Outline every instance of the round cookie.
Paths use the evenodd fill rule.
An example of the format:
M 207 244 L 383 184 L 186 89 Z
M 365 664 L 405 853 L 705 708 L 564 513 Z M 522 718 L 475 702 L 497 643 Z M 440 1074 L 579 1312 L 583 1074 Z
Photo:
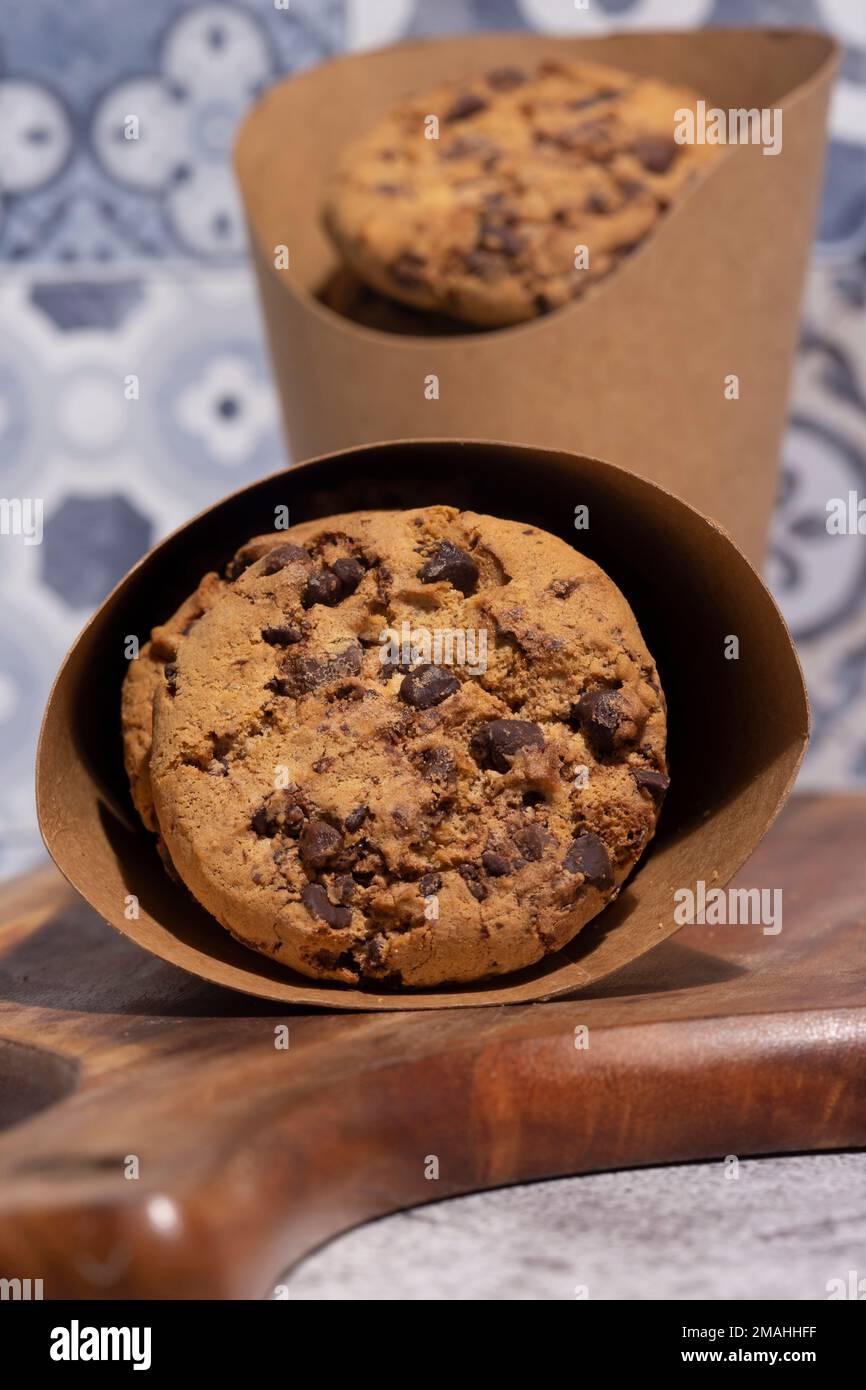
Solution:
M 289 531 L 253 538 L 237 551 L 227 570 L 225 579 L 213 571 L 205 575 L 194 592 L 166 622 L 153 628 L 149 639 L 141 648 L 138 657 L 130 662 L 121 692 L 121 724 L 124 762 L 134 806 L 146 829 L 158 832 L 150 780 L 150 763 L 153 703 L 156 691 L 163 682 L 165 666 L 175 660 L 180 641 L 223 594 L 228 583 L 242 572 L 244 568 L 286 538 Z
M 294 538 L 251 565 L 187 635 L 155 700 L 151 775 L 159 824 L 178 874 L 201 903 L 238 939 L 310 977 L 412 986 L 468 981 L 519 969 L 564 946 L 618 891 L 653 834 L 666 777 L 664 701 L 654 666 L 626 600 L 598 567 L 564 542 L 530 526 L 439 506 L 413 511 L 350 514 L 294 527 Z
M 324 224 L 352 270 L 377 290 L 416 308 L 437 311 L 479 326 L 501 326 L 525 320 L 564 305 L 602 277 L 655 226 L 661 211 L 680 194 L 695 173 L 718 154 L 714 147 L 675 143 L 675 112 L 698 101 L 695 92 L 597 65 L 544 62 L 534 74 L 513 68 L 495 70 L 473 80 L 441 85 L 393 109 L 369 134 L 349 146 L 330 184 L 324 206 Z M 428 138 L 430 116 L 438 120 L 438 138 Z M 590 264 L 584 266 L 580 247 L 588 247 Z

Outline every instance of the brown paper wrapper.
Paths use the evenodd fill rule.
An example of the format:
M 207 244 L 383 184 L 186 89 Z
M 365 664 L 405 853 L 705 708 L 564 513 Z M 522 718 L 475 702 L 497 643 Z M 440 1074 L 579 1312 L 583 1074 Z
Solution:
M 253 253 L 290 446 L 298 458 L 383 438 L 484 436 L 572 450 L 610 459 L 672 489 L 727 526 L 751 559 L 761 561 L 771 512 L 790 369 L 824 152 L 826 107 L 838 53 L 831 40 L 811 32 L 749 29 L 619 35 L 581 41 L 520 34 L 475 36 L 413 43 L 333 61 L 273 88 L 244 121 L 236 147 L 236 166 L 250 226 Z M 757 146 L 729 146 L 709 174 L 663 220 L 653 235 L 585 298 L 545 318 L 494 333 L 423 337 L 400 336 L 357 325 L 320 304 L 315 296 L 339 262 L 319 224 L 323 187 L 345 145 L 378 119 L 395 100 L 435 82 L 553 55 L 595 61 L 691 85 L 718 108 L 782 107 L 783 150 L 770 158 Z M 725 400 L 725 377 L 740 378 L 740 399 Z M 425 399 L 425 377 L 439 377 L 439 400 Z M 290 270 L 276 270 L 277 246 L 289 248 Z
M 604 462 L 557 452 L 489 443 L 414 441 L 379 445 L 323 457 L 254 484 L 198 516 L 152 551 L 115 589 L 78 638 L 61 669 L 46 709 L 38 757 L 36 798 L 46 846 L 69 881 L 107 921 L 155 955 L 215 983 L 292 1005 L 389 1010 L 526 1002 L 582 990 L 650 949 L 676 930 L 674 889 L 724 885 L 754 849 L 788 795 L 808 738 L 808 709 L 800 669 L 785 623 L 758 575 L 722 529 L 660 487 Z M 207 568 L 221 569 L 244 538 L 273 529 L 275 507 L 289 505 L 292 523 L 358 508 L 417 506 L 444 502 L 523 521 L 560 535 L 599 562 L 629 598 L 657 664 L 669 704 L 671 787 L 652 846 L 619 897 L 564 950 L 527 971 L 478 985 L 386 994 L 306 979 L 236 943 L 162 868 L 154 842 L 134 816 L 125 780 L 119 729 L 119 704 L 128 635 L 145 639 L 151 627 L 175 609 Z M 589 507 L 589 530 L 574 531 L 575 506 Z M 738 636 L 739 660 L 725 659 L 725 641 Z

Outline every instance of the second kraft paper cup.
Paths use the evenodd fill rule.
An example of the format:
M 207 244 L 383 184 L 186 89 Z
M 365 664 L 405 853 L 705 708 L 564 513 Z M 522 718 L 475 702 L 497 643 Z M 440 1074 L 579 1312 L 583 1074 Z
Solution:
M 240 129 L 236 166 L 251 232 L 252 249 L 290 447 L 296 459 L 380 439 L 437 436 L 499 438 L 606 457 L 673 490 L 725 524 L 752 560 L 762 559 L 773 499 L 799 309 L 824 156 L 826 107 L 838 53 L 830 39 L 805 31 L 728 30 L 627 34 L 584 40 L 521 34 L 489 34 L 412 43 L 338 59 L 280 83 L 259 102 Z M 691 86 L 721 109 L 779 107 L 783 115 L 781 152 L 768 158 L 757 145 L 731 145 L 639 248 L 585 297 L 544 318 L 493 332 L 398 334 L 350 321 L 316 299 L 339 262 L 320 224 L 324 187 L 344 148 L 399 99 L 437 82 L 551 57 L 593 61 Z M 289 250 L 289 270 L 275 269 L 275 249 Z M 425 382 L 438 378 L 438 399 L 427 400 Z M 739 399 L 725 397 L 731 375 L 739 380 Z

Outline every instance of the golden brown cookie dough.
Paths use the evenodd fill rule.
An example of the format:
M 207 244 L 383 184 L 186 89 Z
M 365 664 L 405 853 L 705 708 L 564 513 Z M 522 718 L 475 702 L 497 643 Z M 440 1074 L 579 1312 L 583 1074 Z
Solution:
M 125 767 L 134 806 L 147 829 L 158 832 L 150 781 L 150 759 L 153 704 L 156 691 L 162 683 L 166 666 L 174 662 L 180 641 L 223 594 L 228 583 L 239 575 L 247 565 L 285 538 L 289 531 L 254 538 L 238 550 L 223 577 L 212 571 L 205 575 L 195 591 L 165 623 L 152 629 L 150 639 L 142 646 L 137 658 L 131 661 L 123 684 L 121 698 L 121 724 Z
M 626 600 L 598 567 L 563 541 L 523 524 L 439 506 L 404 512 L 358 513 L 307 523 L 243 572 L 187 634 L 156 694 L 150 771 L 159 825 L 177 872 L 196 897 L 237 939 L 311 977 L 407 986 L 469 981 L 519 969 L 564 946 L 614 896 L 651 838 L 666 784 L 665 709 L 656 671 Z M 409 637 L 414 650 L 388 648 L 387 638 Z
M 675 143 L 675 112 L 698 101 L 693 91 L 596 65 L 548 61 L 533 72 L 515 68 L 500 69 L 467 81 L 443 85 L 405 102 L 347 150 L 331 182 L 324 207 L 325 224 L 350 268 L 372 287 L 414 308 L 436 311 L 481 326 L 508 325 L 565 305 L 607 273 L 654 228 L 663 209 L 681 194 L 694 175 L 718 154 L 714 147 Z M 438 139 L 425 136 L 430 116 L 438 119 Z M 589 248 L 589 267 L 580 263 L 579 246 Z

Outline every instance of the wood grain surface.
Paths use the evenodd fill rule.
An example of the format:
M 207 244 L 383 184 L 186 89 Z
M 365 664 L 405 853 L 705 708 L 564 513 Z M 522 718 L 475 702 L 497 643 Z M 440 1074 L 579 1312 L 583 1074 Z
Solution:
M 95 918 L 51 867 L 6 889 L 0 914 L 0 1119 L 10 1127 L 0 1137 L 0 1278 L 43 1278 L 45 1297 L 267 1297 L 280 1270 L 341 1229 L 397 1208 L 519 1180 L 703 1157 L 850 1147 L 866 1144 L 866 883 L 866 798 L 795 799 L 738 880 L 740 885 L 784 889 L 783 931 L 771 937 L 754 926 L 692 927 L 578 997 L 549 1004 L 423 1013 L 358 1014 L 291 1011 L 212 987 L 142 952 Z M 575 1047 L 575 1028 L 587 1026 L 589 1047 Z M 281 1026 L 288 1025 L 289 1049 L 276 1047 Z

